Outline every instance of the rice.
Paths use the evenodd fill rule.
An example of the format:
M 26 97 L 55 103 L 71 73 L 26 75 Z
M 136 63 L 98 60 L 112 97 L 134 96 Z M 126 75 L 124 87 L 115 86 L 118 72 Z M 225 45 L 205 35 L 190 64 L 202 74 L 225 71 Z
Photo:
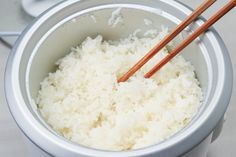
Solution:
M 49 74 L 43 81 L 37 99 L 38 108 L 45 121 L 55 130 L 66 138 L 79 144 L 97 149 L 118 151 L 142 148 L 151 145 L 155 144 L 166 139 L 187 125 L 197 112 L 202 100 L 202 92 L 198 81 L 195 76 L 194 67 L 180 55 L 177 56 L 150 79 L 143 78 L 143 75 L 149 70 L 162 58 L 168 54 L 167 47 L 160 51 L 157 55 L 132 77 L 127 82 L 117 83 L 117 79 L 131 67 L 155 45 L 167 32 L 163 31 L 154 38 L 139 38 L 133 35 L 118 41 L 104 41 L 101 35 L 93 39 L 89 37 L 79 46 L 72 49 L 69 54 L 57 62 L 58 68 L 55 72 Z

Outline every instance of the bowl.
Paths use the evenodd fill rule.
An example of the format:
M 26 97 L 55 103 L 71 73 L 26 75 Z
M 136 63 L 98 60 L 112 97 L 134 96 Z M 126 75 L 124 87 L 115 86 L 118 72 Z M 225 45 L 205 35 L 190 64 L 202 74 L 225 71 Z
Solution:
M 40 115 L 34 102 L 40 87 L 40 82 L 51 72 L 55 70 L 55 62 L 70 52 L 70 48 L 79 44 L 88 36 L 94 37 L 100 34 L 106 39 L 110 40 L 114 40 L 126 37 L 137 29 L 141 30 L 137 35 L 142 36 L 145 31 L 152 29 L 160 30 L 163 25 L 172 29 L 190 14 L 192 10 L 180 2 L 172 0 L 166 1 L 160 0 L 72 0 L 60 3 L 40 16 L 29 26 L 24 31 L 17 41 L 8 59 L 5 76 L 5 88 L 7 101 L 13 117 L 21 130 L 41 151 L 56 157 L 111 157 L 135 157 L 139 156 L 146 157 L 156 156 L 167 157 L 174 157 L 182 155 L 194 157 L 201 157 L 206 155 L 208 145 L 211 143 L 212 135 L 217 136 L 217 127 L 221 123 L 230 99 L 232 88 L 232 68 L 230 58 L 226 48 L 221 38 L 213 28 L 200 37 L 183 51 L 182 55 L 194 65 L 196 69 L 196 74 L 199 80 L 204 93 L 204 99 L 198 113 L 189 124 L 180 131 L 166 140 L 151 146 L 144 148 L 135 150 L 115 152 L 113 151 L 103 151 L 85 147 L 74 143 L 62 137 L 53 130 L 45 123 Z M 121 14 L 123 21 L 114 26 L 109 24 L 109 19 L 112 13 L 117 9 L 121 9 Z M 188 35 L 204 22 L 204 18 L 200 18 L 185 30 L 184 36 Z M 152 24 L 144 23 L 145 19 L 151 21 Z

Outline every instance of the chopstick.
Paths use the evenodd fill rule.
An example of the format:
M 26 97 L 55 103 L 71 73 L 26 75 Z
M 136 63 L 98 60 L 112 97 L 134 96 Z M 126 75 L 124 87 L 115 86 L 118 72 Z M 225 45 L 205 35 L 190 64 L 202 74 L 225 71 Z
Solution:
M 193 12 L 182 22 L 168 35 L 158 44 L 148 53 L 140 60 L 126 73 L 121 77 L 118 80 L 118 82 L 123 82 L 127 80 L 146 63 L 156 54 L 163 48 L 172 40 L 182 31 L 190 24 L 195 20 L 217 0 L 207 0 L 202 4 Z
M 208 30 L 209 28 L 210 27 L 220 19 L 232 9 L 236 6 L 236 0 L 232 0 L 229 2 L 221 9 L 216 13 L 200 27 L 192 34 L 187 38 L 178 46 L 171 52 L 162 60 L 147 73 L 143 76 L 146 78 L 149 78 L 160 69 L 173 58 L 182 50 L 187 46 L 200 35 L 204 32 Z

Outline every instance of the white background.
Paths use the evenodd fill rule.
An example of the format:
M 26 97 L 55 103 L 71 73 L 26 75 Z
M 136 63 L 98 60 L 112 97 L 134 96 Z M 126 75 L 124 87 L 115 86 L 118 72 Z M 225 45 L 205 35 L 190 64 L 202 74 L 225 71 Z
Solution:
M 20 132 L 13 120 L 8 110 L 5 99 L 4 94 L 3 84 L 4 84 L 3 78 L 5 65 L 7 57 L 11 50 L 5 46 L 0 42 L 0 157 L 28 157 L 27 150 Z M 225 123 L 223 131 L 221 135 L 216 142 L 215 141 L 211 146 L 207 157 L 231 157 L 236 156 L 236 105 L 235 107 L 236 99 L 236 92 L 234 87 L 232 97 L 228 111 L 227 117 L 227 121 Z M 24 13 L 20 7 L 20 0 L 0 0 L 0 31 L 21 31 L 25 26 L 32 18 Z M 236 65 L 236 8 L 228 14 L 220 21 L 215 25 L 215 27 L 223 39 L 230 53 L 232 61 L 234 68 Z M 221 6 L 227 2 L 227 0 L 218 0 L 218 2 L 210 9 L 204 15 L 206 18 L 217 10 Z M 179 0 L 194 8 L 204 0 Z M 9 39 L 10 42 L 14 39 Z

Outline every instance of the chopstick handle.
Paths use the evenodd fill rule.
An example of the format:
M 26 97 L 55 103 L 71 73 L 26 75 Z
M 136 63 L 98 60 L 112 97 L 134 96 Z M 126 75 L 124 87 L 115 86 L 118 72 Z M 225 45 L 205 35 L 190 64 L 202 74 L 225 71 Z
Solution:
M 160 69 L 174 57 L 187 46 L 200 35 L 204 32 L 207 31 L 210 26 L 211 26 L 221 18 L 232 9 L 236 6 L 236 0 L 232 0 L 228 3 L 221 9 L 208 20 L 200 27 L 193 33 L 187 38 L 178 46 L 163 59 L 147 73 L 143 76 L 146 78 L 149 78 Z
M 163 48 L 172 40 L 182 31 L 190 24 L 216 1 L 217 0 L 207 0 L 201 5 L 193 12 L 179 25 L 173 31 L 173 32 L 168 35 L 158 44 L 148 53 L 140 60 L 126 73 L 121 77 L 118 80 L 118 82 L 123 82 L 127 80 L 138 70 L 154 56 L 159 51 Z

